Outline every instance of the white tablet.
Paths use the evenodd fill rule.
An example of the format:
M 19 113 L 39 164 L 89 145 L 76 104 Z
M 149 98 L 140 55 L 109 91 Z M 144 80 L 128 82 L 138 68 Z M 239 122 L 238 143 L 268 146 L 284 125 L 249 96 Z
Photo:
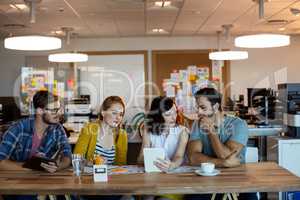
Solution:
M 161 172 L 161 170 L 154 165 L 154 160 L 155 162 L 158 158 L 165 159 L 165 150 L 162 148 L 145 148 L 143 149 L 144 157 L 144 163 L 145 171 L 148 172 Z

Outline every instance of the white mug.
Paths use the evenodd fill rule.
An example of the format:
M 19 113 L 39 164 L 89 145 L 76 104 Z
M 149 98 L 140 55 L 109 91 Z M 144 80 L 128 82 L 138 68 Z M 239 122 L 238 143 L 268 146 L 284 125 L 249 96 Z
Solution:
M 205 163 L 201 163 L 201 171 L 205 173 L 212 173 L 213 172 L 215 168 L 215 164 L 213 163 L 207 162 Z

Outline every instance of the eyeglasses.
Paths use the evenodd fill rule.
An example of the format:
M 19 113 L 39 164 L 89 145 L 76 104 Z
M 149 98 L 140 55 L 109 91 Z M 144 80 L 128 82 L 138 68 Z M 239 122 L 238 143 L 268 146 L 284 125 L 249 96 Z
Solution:
M 57 114 L 59 110 L 60 112 L 61 108 L 61 107 L 57 108 L 45 108 L 45 110 L 50 112 L 52 114 Z

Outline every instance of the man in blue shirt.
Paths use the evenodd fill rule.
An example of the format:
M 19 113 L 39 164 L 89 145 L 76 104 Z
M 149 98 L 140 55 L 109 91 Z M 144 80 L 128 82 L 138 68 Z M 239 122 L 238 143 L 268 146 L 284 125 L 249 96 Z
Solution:
M 245 150 L 248 139 L 248 128 L 246 122 L 236 117 L 230 117 L 223 114 L 221 107 L 221 94 L 212 88 L 202 88 L 195 94 L 198 112 L 198 116 L 199 120 L 195 121 L 192 127 L 189 145 L 188 146 L 188 154 L 189 160 L 192 165 L 198 165 L 204 162 L 210 162 L 215 163 L 216 166 L 221 167 L 232 167 L 237 166 L 245 161 Z
M 198 120 L 194 121 L 191 132 L 190 139 L 188 146 L 188 158 L 191 165 L 200 165 L 201 163 L 208 162 L 214 163 L 218 167 L 235 167 L 245 162 L 245 154 L 248 137 L 248 128 L 245 121 L 237 117 L 232 117 L 224 115 L 221 108 L 221 100 L 222 102 L 221 94 L 212 88 L 203 88 L 196 92 L 195 96 L 196 100 L 198 115 Z M 238 198 L 242 200 L 257 199 L 255 193 L 241 193 Z M 186 200 L 203 199 L 210 199 L 210 195 L 186 195 Z M 219 193 L 215 199 L 221 199 L 222 197 Z
M 49 158 L 57 157 L 56 162 L 46 162 L 41 164 L 42 168 L 51 173 L 53 173 L 69 166 L 71 162 L 71 148 L 68 142 L 65 131 L 59 121 L 62 110 L 60 104 L 58 97 L 47 91 L 38 91 L 33 98 L 33 103 L 35 110 L 35 116 L 19 120 L 12 125 L 10 127 L 4 134 L 0 143 L 0 170 L 30 170 L 23 167 L 23 164 L 33 156 L 37 156 Z M 60 157 L 54 156 L 58 154 L 62 155 Z

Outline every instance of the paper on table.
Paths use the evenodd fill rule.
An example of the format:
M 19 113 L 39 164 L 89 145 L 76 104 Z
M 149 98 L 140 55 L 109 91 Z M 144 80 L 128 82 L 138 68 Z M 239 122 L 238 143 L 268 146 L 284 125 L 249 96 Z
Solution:
M 170 171 L 167 171 L 168 174 L 174 174 L 189 173 L 193 173 L 194 171 L 199 169 L 199 166 L 181 166 L 177 168 Z
M 133 165 L 129 165 L 125 166 L 111 166 L 110 170 L 109 168 L 109 173 L 110 175 L 125 174 L 135 174 L 144 173 L 144 168 L 139 166 Z
M 135 174 L 144 173 L 144 168 L 140 166 L 134 165 L 128 165 L 116 166 L 108 165 L 108 175 L 128 174 Z M 84 170 L 85 175 L 89 175 L 93 174 L 93 166 L 86 166 L 85 165 Z
M 163 148 L 145 148 L 143 149 L 144 157 L 144 161 L 145 171 L 148 172 L 161 172 L 161 170 L 154 165 L 154 160 L 155 162 L 158 158 L 165 159 L 165 152 Z

